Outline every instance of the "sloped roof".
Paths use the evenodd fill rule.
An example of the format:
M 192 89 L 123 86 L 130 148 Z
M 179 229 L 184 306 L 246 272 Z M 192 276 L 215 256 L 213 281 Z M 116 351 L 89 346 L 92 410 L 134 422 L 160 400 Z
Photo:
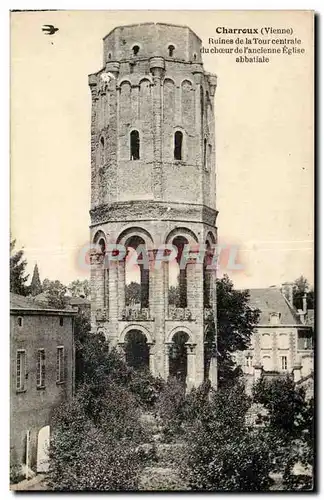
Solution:
M 257 308 L 261 311 L 259 323 L 262 324 L 269 324 L 269 316 L 271 312 L 280 313 L 280 324 L 287 325 L 300 324 L 299 318 L 295 313 L 293 308 L 288 302 L 278 288 L 263 288 L 261 289 L 249 289 L 250 297 L 250 304 L 253 308 Z
M 27 297 L 13 293 L 10 293 L 10 308 L 13 309 L 23 309 L 42 310 L 44 309 L 44 305 L 29 297 Z

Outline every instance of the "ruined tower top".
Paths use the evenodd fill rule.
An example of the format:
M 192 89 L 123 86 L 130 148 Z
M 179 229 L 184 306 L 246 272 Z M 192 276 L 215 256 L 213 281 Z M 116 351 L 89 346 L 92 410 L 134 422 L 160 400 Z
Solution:
M 104 37 L 104 65 L 110 61 L 128 61 L 134 58 L 143 59 L 158 56 L 165 58 L 167 60 L 176 60 L 188 62 L 201 62 L 200 50 L 201 44 L 200 38 L 189 28 L 185 26 L 173 25 L 162 23 L 143 23 L 117 27 Z

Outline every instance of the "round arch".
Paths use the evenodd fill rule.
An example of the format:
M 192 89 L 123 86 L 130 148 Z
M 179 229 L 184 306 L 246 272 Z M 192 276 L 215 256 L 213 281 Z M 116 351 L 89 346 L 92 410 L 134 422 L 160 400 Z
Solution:
M 50 434 L 50 426 L 46 425 L 39 430 L 37 438 L 37 472 L 47 472 L 49 467 L 49 456 Z
M 107 244 L 107 240 L 105 232 L 100 227 L 95 233 L 92 239 L 93 244 L 97 244 L 101 238 L 102 239 L 103 239 L 105 243 L 105 245 Z
M 168 334 L 166 343 L 168 344 L 173 342 L 173 338 L 175 334 L 182 332 L 186 333 L 188 336 L 189 337 L 187 343 L 190 344 L 194 344 L 193 334 L 189 328 L 185 326 L 176 326 L 178 327 L 174 327 Z
M 149 232 L 143 228 L 134 226 L 130 226 L 130 227 L 124 229 L 119 235 L 117 239 L 117 243 L 122 245 L 127 246 L 127 241 L 131 239 L 129 238 L 135 237 L 139 237 L 143 239 L 147 248 L 149 249 L 153 249 L 153 240 Z
M 194 244 L 199 242 L 197 237 L 195 233 L 190 229 L 185 227 L 177 227 L 175 228 L 169 232 L 165 238 L 165 243 L 172 243 L 173 239 L 176 237 L 182 237 L 187 239 L 189 244 Z
M 124 344 L 125 342 L 125 338 L 129 332 L 136 330 L 141 332 L 146 338 L 148 344 L 154 344 L 154 343 L 153 339 L 149 330 L 141 325 L 137 324 L 131 324 L 124 328 L 119 337 L 118 344 Z

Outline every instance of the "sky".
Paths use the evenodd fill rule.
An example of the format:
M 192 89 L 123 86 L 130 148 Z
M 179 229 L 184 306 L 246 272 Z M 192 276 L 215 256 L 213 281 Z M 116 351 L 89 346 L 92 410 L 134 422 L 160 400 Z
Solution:
M 87 279 L 90 269 L 80 264 L 89 239 L 90 177 L 90 124 L 91 98 L 88 86 L 88 75 L 102 68 L 103 37 L 115 26 L 142 22 L 167 22 L 188 25 L 202 40 L 206 48 L 210 37 L 218 38 L 216 26 L 239 28 L 269 26 L 276 28 L 292 28 L 295 36 L 301 39 L 305 54 L 272 56 L 270 63 L 236 63 L 235 57 L 224 54 L 203 54 L 205 70 L 218 74 L 218 82 L 215 98 L 218 231 L 220 243 L 237 246 L 242 270 L 223 269 L 239 288 L 265 287 L 293 280 L 302 274 L 313 284 L 314 177 L 313 172 L 313 56 L 312 19 L 310 12 L 294 11 L 215 11 L 211 12 L 191 11 L 170 12 L 166 11 L 59 11 L 55 12 L 11 12 L 11 236 L 17 240 L 17 248 L 24 248 L 30 274 L 37 261 L 41 278 L 58 279 L 66 284 L 75 279 Z M 52 36 L 45 36 L 41 28 L 45 24 L 52 24 L 60 29 Z

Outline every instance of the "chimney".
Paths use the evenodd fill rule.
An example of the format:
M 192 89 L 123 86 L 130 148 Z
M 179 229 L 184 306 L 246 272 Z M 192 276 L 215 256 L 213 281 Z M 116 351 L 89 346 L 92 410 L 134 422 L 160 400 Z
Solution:
M 303 300 L 303 312 L 305 316 L 307 312 L 307 294 L 305 293 L 302 300 Z

